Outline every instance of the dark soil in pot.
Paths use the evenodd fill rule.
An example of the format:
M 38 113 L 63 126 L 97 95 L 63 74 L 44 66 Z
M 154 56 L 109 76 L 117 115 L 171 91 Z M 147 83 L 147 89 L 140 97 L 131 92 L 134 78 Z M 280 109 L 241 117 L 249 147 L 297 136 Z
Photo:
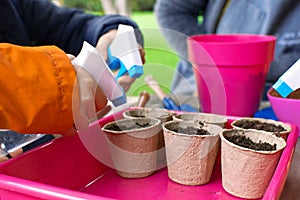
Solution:
M 125 124 L 127 125 L 116 124 L 112 124 L 106 128 L 109 130 L 116 131 L 121 131 L 132 130 L 136 129 L 145 128 L 151 126 L 151 124 L 149 123 L 133 122 L 135 123 Z
M 210 135 L 210 133 L 206 130 L 200 128 L 202 127 L 198 128 L 190 126 L 184 128 L 179 126 L 178 124 L 172 124 L 172 126 L 168 126 L 167 128 L 172 131 L 179 133 L 181 133 L 189 135 Z M 202 125 L 203 125 L 203 123 L 199 124 Z
M 171 116 L 175 114 L 162 109 L 137 109 L 135 110 L 129 110 L 128 112 L 129 116 L 134 117 L 142 118 L 149 117 L 153 118 L 162 119 L 170 117 L 173 117 Z
M 239 120 L 234 123 L 235 126 L 245 129 L 250 129 L 263 130 L 269 132 L 279 132 L 286 131 L 285 128 L 279 125 L 276 125 L 271 123 L 267 123 L 256 120 Z
M 227 140 L 233 143 L 242 147 L 243 147 L 259 151 L 271 151 L 276 150 L 276 144 L 272 145 L 266 142 L 262 142 L 260 141 L 257 143 L 254 142 L 249 138 L 243 135 L 228 135 L 224 136 Z
M 136 117 L 143 118 L 148 117 L 144 114 L 146 113 L 139 113 L 135 112 L 137 113 L 130 113 L 131 118 L 132 117 Z

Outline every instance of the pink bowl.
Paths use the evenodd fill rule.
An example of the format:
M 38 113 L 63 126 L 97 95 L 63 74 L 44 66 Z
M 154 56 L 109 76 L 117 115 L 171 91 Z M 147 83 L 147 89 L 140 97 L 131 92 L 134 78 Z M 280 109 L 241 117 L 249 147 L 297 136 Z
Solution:
M 300 111 L 299 113 L 300 107 L 300 100 L 298 99 L 283 98 L 277 97 L 270 95 L 272 88 L 268 91 L 267 95 L 270 102 L 272 108 L 277 118 L 281 121 L 290 123 L 298 126 L 299 129 L 300 127 Z

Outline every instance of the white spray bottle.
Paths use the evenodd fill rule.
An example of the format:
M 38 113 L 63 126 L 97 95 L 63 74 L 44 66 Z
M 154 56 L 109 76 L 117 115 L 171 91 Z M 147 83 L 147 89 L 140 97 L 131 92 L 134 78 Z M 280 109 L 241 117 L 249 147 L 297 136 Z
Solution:
M 115 78 L 112 72 L 103 58 L 98 51 L 98 50 L 88 43 L 84 41 L 81 51 L 77 57 L 73 61 L 72 59 L 72 64 L 76 64 L 86 70 L 93 78 L 97 82 L 99 86 L 102 90 L 107 98 L 112 102 L 114 106 L 118 106 L 126 103 L 126 95 L 123 89 L 119 84 Z

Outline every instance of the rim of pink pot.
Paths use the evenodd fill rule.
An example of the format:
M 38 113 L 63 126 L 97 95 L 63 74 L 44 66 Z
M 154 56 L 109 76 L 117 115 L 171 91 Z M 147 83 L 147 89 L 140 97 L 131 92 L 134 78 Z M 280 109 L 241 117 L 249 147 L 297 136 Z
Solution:
M 230 45 L 235 45 L 251 43 L 258 43 L 271 41 L 275 41 L 276 37 L 272 35 L 252 34 L 204 34 L 200 35 L 194 35 L 189 37 L 188 40 L 193 40 L 197 42 L 204 42 L 209 45 L 209 44 Z M 251 41 L 248 40 L 251 39 Z
M 188 49 L 189 59 L 192 63 L 199 64 L 217 65 L 228 66 L 238 66 L 264 64 L 269 64 L 274 58 L 274 53 L 275 47 L 276 37 L 271 35 L 247 34 L 203 34 L 201 35 L 196 35 L 188 37 L 187 42 Z

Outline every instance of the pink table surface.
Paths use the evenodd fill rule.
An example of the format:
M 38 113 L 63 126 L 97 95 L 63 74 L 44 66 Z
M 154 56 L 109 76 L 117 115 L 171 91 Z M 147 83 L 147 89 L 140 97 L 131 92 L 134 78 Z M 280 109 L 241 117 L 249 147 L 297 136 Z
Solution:
M 167 168 L 163 168 L 152 175 L 148 177 L 137 179 L 125 179 L 118 176 L 115 170 L 108 167 L 101 163 L 93 156 L 89 152 L 84 146 L 80 137 L 76 135 L 71 137 L 62 137 L 25 153 L 22 155 L 0 164 L 0 195 L 1 199 L 142 199 L 146 200 L 159 199 L 240 199 L 229 194 L 223 189 L 221 181 L 220 158 L 217 159 L 211 179 L 209 183 L 201 186 L 186 186 L 178 184 L 170 180 L 167 175 Z M 278 165 L 271 181 L 263 198 L 264 200 L 275 199 L 279 199 L 285 183 L 290 166 L 298 136 L 298 131 L 297 127 L 292 125 L 293 130 L 289 135 L 287 141 L 287 146 L 283 151 Z M 113 116 L 109 116 L 97 122 L 101 125 L 121 117 L 121 111 Z M 234 118 L 228 117 L 229 121 L 228 125 Z

